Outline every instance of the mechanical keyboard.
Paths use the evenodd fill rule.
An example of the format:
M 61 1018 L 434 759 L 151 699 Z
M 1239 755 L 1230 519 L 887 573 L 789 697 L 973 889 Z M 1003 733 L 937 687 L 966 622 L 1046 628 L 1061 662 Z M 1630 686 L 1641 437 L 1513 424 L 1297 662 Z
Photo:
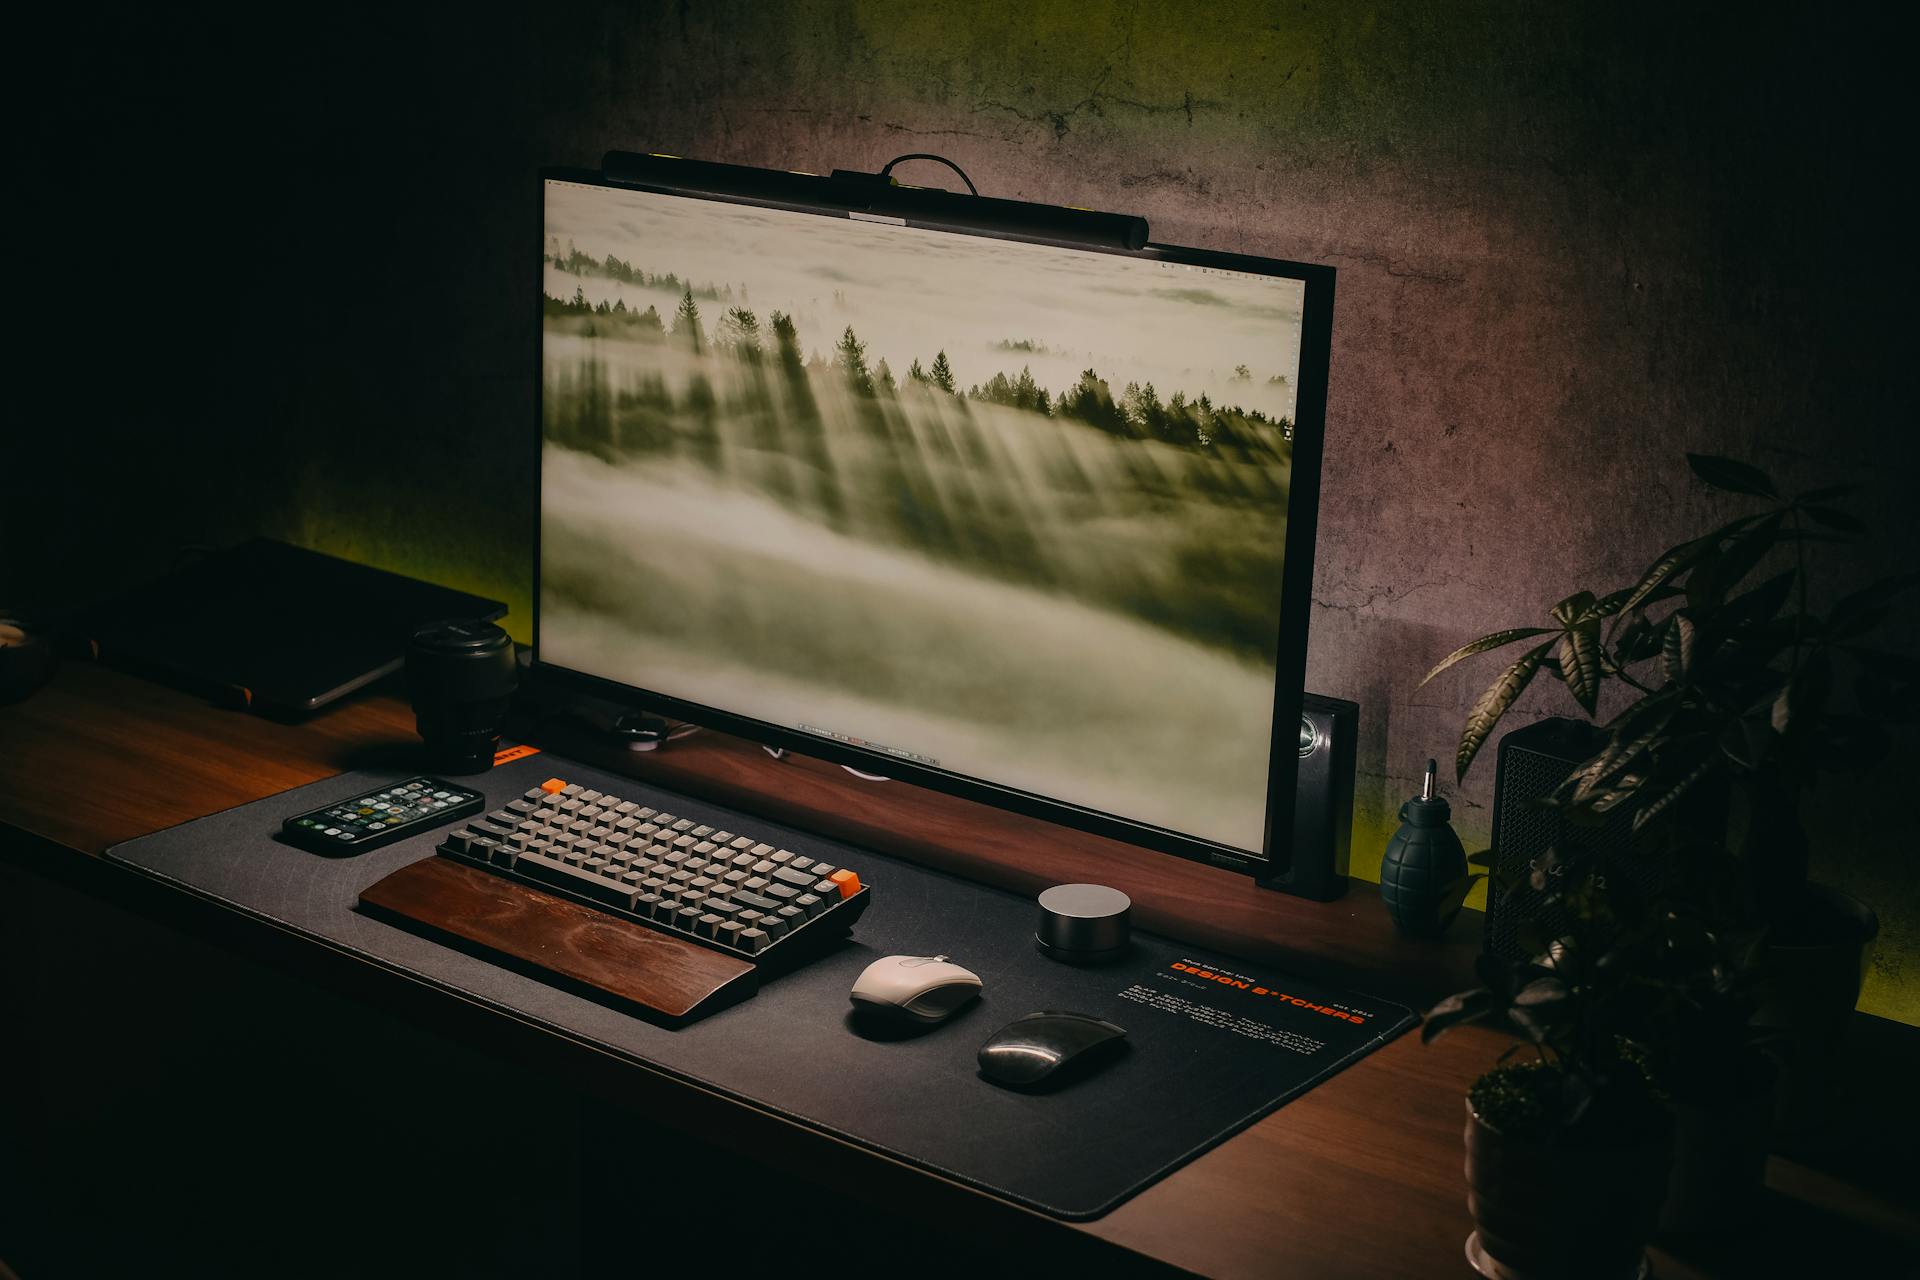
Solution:
M 436 851 L 441 855 L 565 896 L 755 963 L 800 959 L 844 936 L 870 901 L 871 891 L 854 871 L 801 856 L 750 834 L 735 833 L 554 778 L 448 836 Z

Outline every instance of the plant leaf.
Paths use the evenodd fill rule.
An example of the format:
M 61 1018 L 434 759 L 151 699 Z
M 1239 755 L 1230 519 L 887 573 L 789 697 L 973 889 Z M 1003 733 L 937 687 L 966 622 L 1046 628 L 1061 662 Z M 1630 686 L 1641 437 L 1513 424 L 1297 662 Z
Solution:
M 1482 637 L 1458 649 L 1446 657 L 1426 674 L 1416 687 L 1422 687 L 1451 666 L 1466 658 L 1505 646 L 1517 640 L 1550 633 L 1551 628 L 1523 627 L 1496 632 Z
M 1684 794 L 1703 779 L 1712 767 L 1712 756 L 1698 765 L 1671 788 L 1654 801 L 1641 807 L 1634 815 L 1633 830 L 1637 832 L 1681 798 Z
M 1591 811 L 1596 814 L 1607 814 L 1622 803 L 1635 796 L 1645 779 L 1642 774 L 1628 773 L 1621 776 L 1617 784 L 1598 796 L 1590 805 Z
M 1668 726 L 1681 707 L 1677 700 L 1668 697 L 1655 713 L 1649 726 L 1629 739 L 1619 730 L 1608 747 L 1569 777 L 1563 788 L 1572 784 L 1568 802 L 1574 805 L 1585 804 L 1599 793 L 1603 785 L 1661 740 Z M 1642 702 L 1643 707 L 1662 696 L 1657 694 Z
M 1529 982 L 1514 995 L 1512 1002 L 1514 1006 L 1521 1008 L 1542 1008 L 1564 1001 L 1570 997 L 1570 990 L 1561 979 L 1556 977 L 1542 977 Z
M 1725 547 L 1702 558 L 1687 575 L 1686 592 L 1689 605 L 1697 611 L 1721 603 L 1728 591 L 1741 582 L 1777 544 L 1784 514 L 1776 512 L 1737 533 Z
M 1636 588 L 1626 588 L 1611 593 L 1599 599 L 1581 615 L 1581 619 L 1590 618 L 1607 618 L 1620 612 L 1632 597 Z
M 1808 517 L 1827 527 L 1850 533 L 1865 533 L 1868 528 L 1865 522 L 1849 512 L 1829 506 L 1815 505 L 1800 508 Z
M 1684 611 L 1676 611 L 1670 616 L 1663 646 L 1663 662 L 1668 682 L 1677 682 L 1686 680 L 1692 665 L 1695 631 L 1694 625 Z
M 1536 674 L 1553 643 L 1549 641 L 1530 650 L 1504 672 L 1479 698 L 1469 712 L 1456 753 L 1456 781 L 1462 781 L 1473 760 L 1502 717 Z
M 1591 718 L 1595 713 L 1601 677 L 1602 657 L 1599 636 L 1599 619 L 1592 618 L 1570 626 L 1561 638 L 1557 655 L 1563 680 L 1575 699 Z
M 1620 612 L 1626 614 L 1645 603 L 1677 574 L 1689 568 L 1717 546 L 1717 540 L 1711 536 L 1678 545 L 1662 555 L 1650 566 L 1622 605 Z
M 1592 592 L 1583 590 L 1567 597 L 1553 607 L 1551 613 L 1555 620 L 1568 626 L 1576 620 L 1586 616 L 1596 603 L 1596 598 Z
M 1753 588 L 1728 601 L 1718 620 L 1718 629 L 1723 632 L 1737 630 L 1775 617 L 1788 601 L 1797 575 L 1797 569 L 1788 569 L 1762 582 Z
M 1761 701 L 1761 713 L 1743 715 L 1729 722 L 1721 733 L 1719 742 L 1722 753 L 1736 766 L 1750 772 L 1757 770 L 1769 754 L 1774 738 L 1770 723 L 1770 716 L 1773 693 Z
M 1686 457 L 1694 474 L 1707 485 L 1726 491 L 1760 497 L 1775 498 L 1779 496 L 1772 481 L 1764 472 L 1749 464 L 1725 457 L 1688 453 Z
M 1452 1026 L 1477 1020 L 1493 1010 L 1497 1001 L 1493 992 L 1483 987 L 1451 995 L 1434 1006 L 1426 1014 L 1421 1030 L 1422 1043 L 1427 1043 Z
M 1809 491 L 1798 496 L 1797 501 L 1801 503 L 1814 503 L 1827 501 L 1853 493 L 1858 490 L 1858 486 L 1853 484 L 1838 484 Z
M 1920 585 L 1920 570 L 1884 578 L 1841 599 L 1832 609 L 1830 616 L 1835 624 L 1853 615 L 1876 610 L 1890 603 L 1900 595 Z

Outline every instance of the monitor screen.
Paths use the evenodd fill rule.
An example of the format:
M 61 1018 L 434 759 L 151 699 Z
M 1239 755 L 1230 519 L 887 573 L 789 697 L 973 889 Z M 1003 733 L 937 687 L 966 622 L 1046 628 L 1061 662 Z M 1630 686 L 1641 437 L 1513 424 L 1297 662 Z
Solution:
M 1302 655 L 1283 652 L 1283 603 L 1304 613 L 1304 600 L 1283 600 L 1309 268 L 1163 248 L 1105 252 L 547 178 L 542 273 L 542 440 L 536 632 L 537 662 L 651 696 L 671 709 L 862 764 L 868 772 L 963 783 L 968 794 L 1022 798 L 1044 812 L 1111 820 L 1093 829 L 1151 832 L 1187 844 L 1269 858 L 1275 741 L 1291 751 L 1293 728 L 1276 735 L 1276 709 L 1297 719 Z

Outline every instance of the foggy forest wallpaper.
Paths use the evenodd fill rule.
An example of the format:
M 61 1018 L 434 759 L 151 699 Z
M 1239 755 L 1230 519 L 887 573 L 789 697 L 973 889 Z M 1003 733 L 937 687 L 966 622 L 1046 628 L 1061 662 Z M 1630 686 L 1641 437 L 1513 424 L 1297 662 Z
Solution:
M 1295 280 L 553 181 L 546 187 L 540 644 L 543 661 L 1248 850 L 1261 850 L 1303 289 Z

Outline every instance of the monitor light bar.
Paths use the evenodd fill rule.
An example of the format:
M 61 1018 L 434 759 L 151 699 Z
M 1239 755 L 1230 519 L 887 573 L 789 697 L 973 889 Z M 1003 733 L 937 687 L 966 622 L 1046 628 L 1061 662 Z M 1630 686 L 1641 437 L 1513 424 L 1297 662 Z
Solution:
M 865 216 L 870 221 L 897 221 L 926 228 L 987 234 L 1073 246 L 1115 250 L 1138 250 L 1148 242 L 1148 221 L 1138 216 L 975 196 L 935 189 L 899 186 L 884 176 L 838 170 L 831 177 L 686 159 L 668 155 L 610 151 L 602 159 L 602 178 L 610 184 L 664 193 L 724 199 L 805 211 L 836 210 Z

